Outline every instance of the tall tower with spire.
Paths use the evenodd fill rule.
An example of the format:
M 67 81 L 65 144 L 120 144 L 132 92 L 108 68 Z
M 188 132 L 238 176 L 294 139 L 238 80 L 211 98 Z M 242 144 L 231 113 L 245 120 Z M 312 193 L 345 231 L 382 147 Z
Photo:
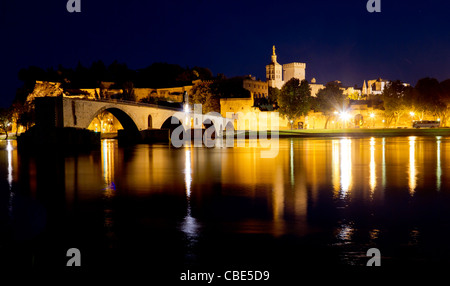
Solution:
M 277 62 L 277 58 L 275 50 L 275 46 L 273 46 L 273 52 L 271 58 L 271 62 L 267 65 L 266 66 L 266 78 L 269 87 L 275 87 L 281 89 L 284 83 L 282 77 L 283 70 L 282 65 Z
M 366 95 L 367 97 L 368 92 L 366 82 L 364 79 L 362 90 L 362 95 Z

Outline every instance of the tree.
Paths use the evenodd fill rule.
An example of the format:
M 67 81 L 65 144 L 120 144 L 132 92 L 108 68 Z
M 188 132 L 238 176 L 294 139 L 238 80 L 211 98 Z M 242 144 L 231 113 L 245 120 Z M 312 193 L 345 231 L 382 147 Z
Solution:
M 281 115 L 285 116 L 290 123 L 292 130 L 294 121 L 303 115 L 306 115 L 309 111 L 311 107 L 311 89 L 308 82 L 305 80 L 300 81 L 298 78 L 293 78 L 285 83 L 282 88 L 279 94 L 278 99 L 279 111 Z
M 8 132 L 11 122 L 11 110 L 10 110 L 6 108 L 1 108 L 0 111 L 0 130 L 2 130 L 6 135 L 5 139 L 8 139 Z
M 278 98 L 280 93 L 280 89 L 279 89 L 275 87 L 269 87 L 268 90 L 268 102 L 276 107 L 278 106 Z
M 11 119 L 16 125 L 16 137 L 17 137 L 20 124 L 20 117 L 23 113 L 27 112 L 29 108 L 28 105 L 30 104 L 25 104 L 19 101 L 15 101 L 10 108 L 11 115 Z
M 335 112 L 344 112 L 347 108 L 348 102 L 346 98 L 347 97 L 343 92 L 338 82 L 329 82 L 324 88 L 319 90 L 314 101 L 313 105 L 315 110 L 321 112 L 326 116 L 325 129 L 327 129 L 327 125 L 331 116 L 333 116 Z
M 415 112 L 419 115 L 419 120 L 422 120 L 425 114 L 428 113 L 435 115 L 439 113 L 439 110 L 443 109 L 444 104 L 441 100 L 441 86 L 438 80 L 432 78 L 426 77 L 428 78 L 423 78 L 418 81 L 415 86 L 412 101 L 412 107 Z
M 30 107 L 28 107 L 30 108 L 26 111 L 20 114 L 18 120 L 18 124 L 25 127 L 25 128 L 27 132 L 30 127 L 34 122 L 34 108 Z
M 397 80 L 389 83 L 383 91 L 381 98 L 382 98 L 384 106 L 386 116 L 388 121 L 389 126 L 393 119 L 395 122 L 395 127 L 396 127 L 402 115 L 411 109 L 412 88 L 405 86 L 401 81 Z
M 127 81 L 122 84 L 122 98 L 123 100 L 132 101 L 136 101 L 136 98 L 134 90 L 134 86 L 133 82 L 129 81 Z
M 194 85 L 189 94 L 189 102 L 192 104 L 202 104 L 202 109 L 203 113 L 214 112 L 220 112 L 220 99 L 214 89 L 212 82 L 199 82 Z
M 449 79 L 442 81 L 440 84 L 441 88 L 441 92 L 440 97 L 441 107 L 438 112 L 438 115 L 441 120 L 442 124 L 442 126 L 446 126 L 447 121 L 449 117 L 449 111 L 448 107 L 450 104 L 450 79 Z

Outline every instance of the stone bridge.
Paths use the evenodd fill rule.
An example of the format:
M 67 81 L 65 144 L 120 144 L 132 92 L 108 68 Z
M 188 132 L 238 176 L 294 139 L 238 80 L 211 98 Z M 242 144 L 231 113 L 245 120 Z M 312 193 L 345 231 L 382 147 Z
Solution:
M 109 112 L 115 116 L 128 134 L 159 129 L 166 129 L 173 130 L 182 124 L 184 130 L 196 128 L 197 129 L 214 127 L 214 131 L 221 137 L 225 128 L 234 130 L 233 121 L 230 119 L 224 118 L 218 114 L 212 114 L 204 115 L 190 112 L 186 112 L 180 109 L 157 105 L 117 100 L 93 100 L 65 97 L 43 97 L 41 98 L 36 98 L 36 123 L 46 126 L 63 127 L 68 127 L 80 129 L 87 129 L 90 124 L 98 114 L 105 111 Z

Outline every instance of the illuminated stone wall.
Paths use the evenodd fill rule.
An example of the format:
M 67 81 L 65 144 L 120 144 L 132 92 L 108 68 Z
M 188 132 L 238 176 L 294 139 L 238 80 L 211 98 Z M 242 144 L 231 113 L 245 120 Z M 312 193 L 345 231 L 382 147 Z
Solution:
M 284 82 L 288 82 L 290 79 L 295 78 L 299 79 L 300 81 L 305 79 L 305 74 L 306 64 L 304 63 L 293 62 L 293 63 L 284 64 L 283 66 L 283 70 L 284 74 L 283 79 Z

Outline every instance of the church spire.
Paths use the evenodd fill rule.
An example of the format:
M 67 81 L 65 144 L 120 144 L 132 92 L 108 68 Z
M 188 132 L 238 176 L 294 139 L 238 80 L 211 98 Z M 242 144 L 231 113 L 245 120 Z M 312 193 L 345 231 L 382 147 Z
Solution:
M 275 52 L 276 48 L 275 50 L 275 45 L 273 45 L 273 53 L 271 57 L 271 62 L 273 63 L 277 63 L 277 57 Z

